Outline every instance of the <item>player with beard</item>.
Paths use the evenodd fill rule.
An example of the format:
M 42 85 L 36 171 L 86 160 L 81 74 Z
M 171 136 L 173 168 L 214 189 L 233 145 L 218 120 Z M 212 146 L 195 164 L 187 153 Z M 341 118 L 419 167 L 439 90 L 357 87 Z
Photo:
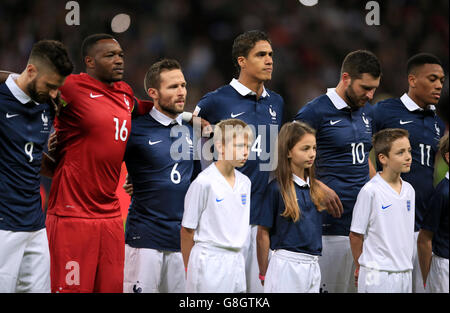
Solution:
M 311 125 L 317 132 L 317 139 L 316 178 L 337 193 L 343 206 L 342 216 L 338 218 L 328 214 L 323 214 L 323 252 L 319 260 L 322 277 L 321 288 L 323 292 L 356 292 L 353 282 L 354 265 L 348 236 L 350 228 L 353 208 L 359 191 L 369 179 L 375 172 L 374 168 L 369 163 L 369 152 L 372 146 L 372 119 L 371 106 L 368 102 L 373 98 L 375 91 L 380 84 L 381 72 L 379 61 L 373 53 L 363 50 L 350 52 L 345 58 L 341 68 L 340 80 L 336 88 L 328 89 L 327 93 L 316 98 L 300 109 L 295 118 Z
M 43 151 L 53 123 L 55 112 L 53 100 L 58 97 L 58 88 L 64 83 L 66 76 L 72 72 L 73 68 L 66 49 L 62 43 L 50 40 L 41 40 L 33 46 L 26 68 L 21 74 L 10 74 L 4 83 L 0 83 L 0 164 L 0 292 L 50 292 L 50 259 L 44 214 L 42 210 L 40 192 L 40 174 L 43 158 Z
M 184 207 L 184 198 L 191 182 L 200 170 L 200 161 L 193 161 L 193 127 L 182 120 L 182 114 L 187 94 L 186 82 L 179 63 L 175 60 L 164 59 L 150 66 L 145 78 L 145 90 L 155 103 L 149 114 L 140 116 L 133 120 L 130 138 L 128 142 L 125 157 L 129 178 L 133 185 L 133 196 L 126 223 L 125 248 L 124 292 L 162 292 L 179 293 L 185 291 L 185 271 L 180 248 L 180 233 Z
M 86 38 L 82 45 L 82 55 L 86 69 L 86 73 L 70 75 L 60 89 L 63 102 L 63 107 L 55 121 L 58 143 L 56 152 L 57 162 L 49 197 L 47 223 L 51 260 L 52 292 L 123 292 L 124 240 L 124 231 L 119 200 L 115 192 L 119 181 L 121 167 L 131 127 L 132 110 L 137 102 L 130 86 L 122 81 L 124 68 L 124 53 L 120 45 L 110 34 L 95 34 Z

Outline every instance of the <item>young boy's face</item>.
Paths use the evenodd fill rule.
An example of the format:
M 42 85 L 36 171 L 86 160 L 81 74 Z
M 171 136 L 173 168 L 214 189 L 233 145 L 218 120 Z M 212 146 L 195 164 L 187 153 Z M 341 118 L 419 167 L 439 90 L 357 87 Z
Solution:
M 220 153 L 221 155 L 220 159 L 228 161 L 234 167 L 242 167 L 248 159 L 249 151 L 249 143 L 248 136 L 243 134 L 238 134 L 234 135 L 236 136 L 226 138 L 225 144 L 221 144 L 221 149 Z
M 409 140 L 407 137 L 402 137 L 392 142 L 391 149 L 387 156 L 380 154 L 379 159 L 383 166 L 383 170 L 387 169 L 393 172 L 398 173 L 406 173 L 410 171 L 411 164 L 412 160 L 411 153 L 411 148 Z

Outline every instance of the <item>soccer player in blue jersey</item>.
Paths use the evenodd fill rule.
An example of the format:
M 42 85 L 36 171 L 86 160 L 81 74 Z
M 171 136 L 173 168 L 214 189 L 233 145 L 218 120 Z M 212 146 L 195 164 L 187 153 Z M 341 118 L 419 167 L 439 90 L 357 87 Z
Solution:
M 348 237 L 350 229 L 353 208 L 359 191 L 369 179 L 369 152 L 371 148 L 372 128 L 371 106 L 368 101 L 372 99 L 381 79 L 381 69 L 378 59 L 373 53 L 363 50 L 350 52 L 345 58 L 341 68 L 340 81 L 335 89 L 328 89 L 327 93 L 314 99 L 301 108 L 294 119 L 304 121 L 316 129 L 317 146 L 316 175 L 317 179 L 335 191 L 338 195 L 343 206 L 343 214 L 338 219 L 335 215 L 323 214 L 323 251 L 319 261 L 322 278 L 321 286 L 322 292 L 356 292 L 353 282 L 353 276 L 354 266 Z M 376 173 L 371 168 L 371 176 Z
M 432 197 L 420 230 L 417 241 L 418 254 L 425 290 L 434 293 L 449 293 L 449 174 L 447 170 L 445 178 L 436 186 L 436 190 Z M 442 156 L 448 167 L 449 161 L 449 137 L 447 133 L 441 140 L 439 145 Z
M 434 166 L 440 138 L 444 135 L 445 127 L 444 122 L 435 114 L 435 106 L 439 101 L 445 76 L 440 60 L 436 56 L 426 53 L 421 53 L 409 58 L 407 65 L 407 70 L 409 89 L 401 98 L 393 98 L 378 102 L 373 108 L 373 119 L 375 131 L 379 131 L 386 128 L 401 128 L 409 131 L 413 159 L 410 173 L 402 173 L 402 178 L 413 186 L 416 192 L 415 231 L 416 240 L 423 220 L 423 216 L 434 190 L 433 185 Z M 424 292 L 417 254 L 417 248 L 414 252 L 413 292 Z
M 58 98 L 58 88 L 63 85 L 65 78 L 74 70 L 66 49 L 62 43 L 50 40 L 41 40 L 34 45 L 30 54 L 26 68 L 21 74 L 10 74 L 5 83 L 0 83 L 0 165 L 0 292 L 50 292 L 50 259 L 44 214 L 42 210 L 40 192 L 40 174 L 44 148 L 48 138 L 55 114 L 53 99 Z
M 124 292 L 185 292 L 185 271 L 180 250 L 180 233 L 184 207 L 184 197 L 196 172 L 200 172 L 200 163 L 193 158 L 193 129 L 181 119 L 187 93 L 186 82 L 179 63 L 175 60 L 165 59 L 153 64 L 148 71 L 145 78 L 145 89 L 154 102 L 154 106 L 150 112 L 133 120 L 132 128 L 125 155 L 126 166 L 133 186 L 133 196 L 126 224 L 124 284 Z
M 272 169 L 274 159 L 270 156 L 276 148 L 270 146 L 274 144 L 282 121 L 284 102 L 281 96 L 274 92 L 265 88 L 264 83 L 272 78 L 273 66 L 273 51 L 269 37 L 263 31 L 253 30 L 239 35 L 234 41 L 232 49 L 232 57 L 239 74 L 238 79 L 234 79 L 227 85 L 223 86 L 212 92 L 206 94 L 199 102 L 193 114 L 206 120 L 212 124 L 216 124 L 222 120 L 232 118 L 240 119 L 254 129 L 254 140 L 248 160 L 239 170 L 250 178 L 252 184 L 250 217 L 251 231 L 244 253 L 246 260 L 247 292 L 263 292 L 262 287 L 258 279 L 259 273 L 256 252 L 256 244 L 257 220 L 263 196 L 269 181 L 269 173 Z

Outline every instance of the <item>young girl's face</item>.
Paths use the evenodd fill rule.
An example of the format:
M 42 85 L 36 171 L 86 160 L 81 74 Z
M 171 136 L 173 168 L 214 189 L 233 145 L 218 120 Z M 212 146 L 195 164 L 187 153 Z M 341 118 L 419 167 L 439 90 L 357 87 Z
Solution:
M 316 155 L 316 139 L 314 135 L 307 133 L 302 137 L 288 153 L 288 158 L 290 158 L 291 166 L 301 169 L 311 168 L 314 162 Z

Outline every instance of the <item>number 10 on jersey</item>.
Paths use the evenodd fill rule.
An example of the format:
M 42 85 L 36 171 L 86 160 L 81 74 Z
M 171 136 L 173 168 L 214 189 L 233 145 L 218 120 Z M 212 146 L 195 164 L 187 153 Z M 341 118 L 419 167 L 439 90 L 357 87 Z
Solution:
M 118 118 L 114 117 L 113 119 L 115 124 L 115 140 L 118 141 L 120 137 L 120 140 L 125 142 L 127 139 L 128 133 L 128 129 L 126 128 L 126 124 L 127 120 L 124 120 L 121 127 L 120 126 L 120 123 Z M 119 126 L 120 128 L 119 130 Z

